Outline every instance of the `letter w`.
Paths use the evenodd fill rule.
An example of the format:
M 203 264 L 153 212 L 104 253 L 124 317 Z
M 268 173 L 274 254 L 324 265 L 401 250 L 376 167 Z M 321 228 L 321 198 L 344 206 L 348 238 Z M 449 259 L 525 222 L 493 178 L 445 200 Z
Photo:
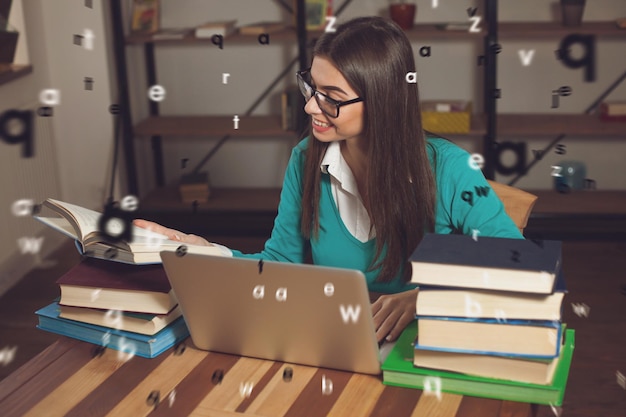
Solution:
M 249 398 L 252 392 L 254 386 L 254 382 L 246 382 L 245 385 L 242 381 L 239 388 L 239 392 L 242 398 Z
M 490 188 L 489 186 L 482 186 L 484 187 L 475 186 L 475 189 L 476 193 L 479 197 L 482 196 L 487 196 L 489 192 Z
M 350 305 L 346 308 L 343 304 L 341 305 L 340 306 L 340 312 L 344 323 L 347 324 L 350 319 L 351 319 L 353 323 L 357 323 L 360 313 L 361 309 L 361 305 L 357 305 L 354 309 L 352 305 Z

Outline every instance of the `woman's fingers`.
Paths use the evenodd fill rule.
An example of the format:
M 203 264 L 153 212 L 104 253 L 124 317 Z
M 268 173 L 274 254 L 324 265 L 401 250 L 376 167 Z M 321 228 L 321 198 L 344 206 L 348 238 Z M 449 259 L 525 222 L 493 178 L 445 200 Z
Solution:
M 146 229 L 153 232 L 167 236 L 169 240 L 182 241 L 183 233 L 176 230 L 167 228 L 157 223 L 141 219 L 134 219 L 133 224 L 138 227 Z
M 132 223 L 136 226 L 157 233 L 167 236 L 168 239 L 187 244 L 211 246 L 209 242 L 202 237 L 191 234 L 186 234 L 174 229 L 167 228 L 157 223 L 141 219 L 135 219 Z

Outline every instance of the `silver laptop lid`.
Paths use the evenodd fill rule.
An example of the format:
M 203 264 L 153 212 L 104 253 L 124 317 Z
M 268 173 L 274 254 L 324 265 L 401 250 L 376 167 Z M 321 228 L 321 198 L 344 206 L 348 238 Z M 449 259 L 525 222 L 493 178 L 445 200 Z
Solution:
M 161 256 L 166 273 L 179 302 L 194 344 L 200 349 L 293 363 L 373 374 L 380 374 L 380 360 L 365 277 L 360 271 L 316 266 L 186 253 L 180 256 L 170 251 L 162 251 Z

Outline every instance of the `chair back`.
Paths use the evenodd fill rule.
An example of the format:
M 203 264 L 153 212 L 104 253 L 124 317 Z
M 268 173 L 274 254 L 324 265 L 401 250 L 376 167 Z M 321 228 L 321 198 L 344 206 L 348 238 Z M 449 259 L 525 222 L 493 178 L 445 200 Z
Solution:
M 527 224 L 527 222 L 533 207 L 538 197 L 532 194 L 517 188 L 496 182 L 497 181 L 487 180 L 490 185 L 503 204 L 506 212 L 514 222 L 522 233 Z

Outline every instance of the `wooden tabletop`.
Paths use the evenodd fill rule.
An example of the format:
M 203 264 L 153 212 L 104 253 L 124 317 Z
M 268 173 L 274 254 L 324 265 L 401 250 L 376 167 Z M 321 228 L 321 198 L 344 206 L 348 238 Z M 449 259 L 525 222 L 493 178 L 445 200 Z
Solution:
M 99 352 L 94 345 L 67 338 L 62 338 L 0 383 L 0 408 L 3 416 L 158 416 L 162 415 L 181 416 L 329 416 L 500 417 L 523 417 L 535 415 L 536 407 L 523 403 L 487 399 L 442 393 L 440 398 L 416 390 L 383 385 L 380 377 L 203 351 L 186 344 L 171 349 L 153 359 L 126 356 L 110 349 Z

